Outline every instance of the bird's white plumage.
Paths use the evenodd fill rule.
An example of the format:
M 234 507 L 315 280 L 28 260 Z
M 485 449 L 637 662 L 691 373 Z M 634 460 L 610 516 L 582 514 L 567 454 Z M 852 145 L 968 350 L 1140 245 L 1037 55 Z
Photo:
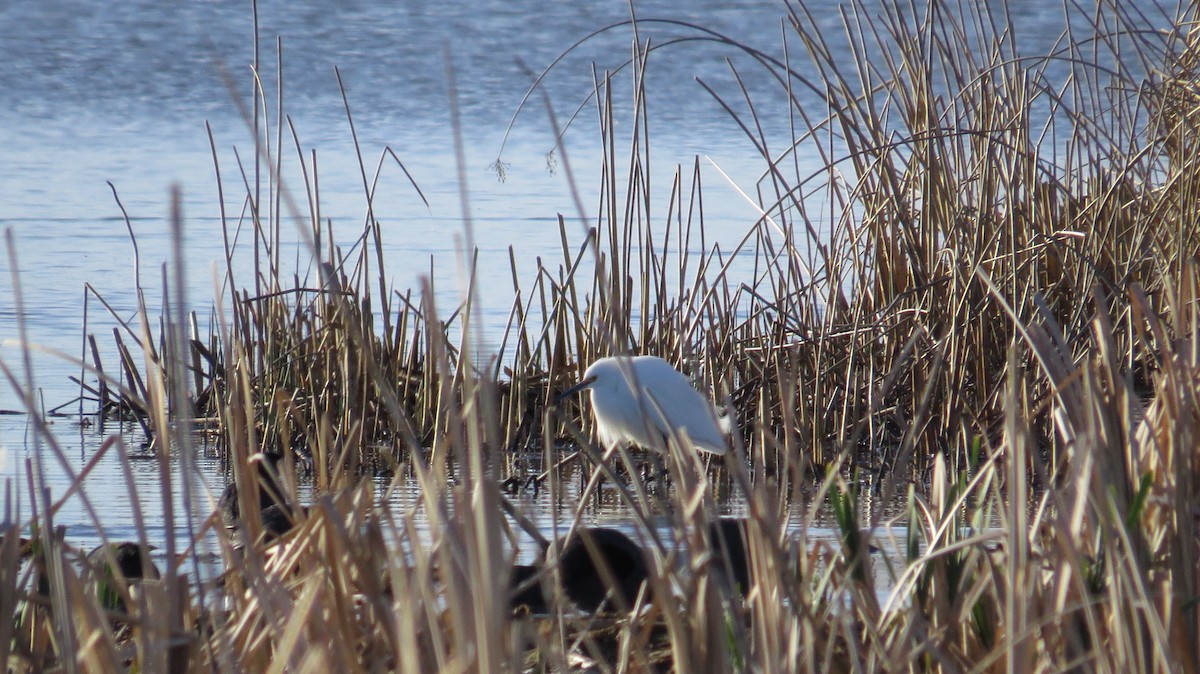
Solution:
M 664 439 L 675 433 L 684 433 L 697 449 L 719 455 L 726 452 L 726 427 L 719 419 L 712 403 L 694 388 L 686 376 L 674 369 L 666 360 L 653 356 L 613 357 L 599 359 L 588 368 L 581 383 L 572 391 L 585 388 L 590 391 L 599 439 L 605 447 L 634 444 L 647 448 L 664 450 Z

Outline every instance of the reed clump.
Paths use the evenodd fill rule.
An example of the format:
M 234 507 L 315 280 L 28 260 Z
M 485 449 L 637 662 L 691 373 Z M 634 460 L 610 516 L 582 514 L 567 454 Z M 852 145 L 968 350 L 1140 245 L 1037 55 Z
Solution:
M 429 284 L 412 294 L 385 287 L 381 233 L 369 198 L 365 225 L 347 252 L 319 216 L 315 170 L 294 136 L 310 213 L 298 208 L 279 176 L 284 126 L 255 149 L 269 196 L 247 189 L 247 225 L 255 233 L 253 283 L 229 293 L 205 337 L 177 303 L 155 339 L 143 309 L 140 330 L 144 366 L 104 385 L 140 414 L 162 453 L 192 451 L 189 417 L 211 418 L 247 516 L 235 531 L 219 527 L 203 505 L 172 515 L 189 525 L 189 540 L 167 538 L 162 577 L 139 582 L 122 615 L 104 613 L 54 519 L 55 501 L 35 493 L 36 545 L 7 528 L 0 549 L 0 616 L 0 654 L 10 670 L 165 671 L 890 671 L 1189 671 L 1198 667 L 1197 440 L 1200 436 L 1200 270 L 1196 208 L 1195 16 L 1180 16 L 1168 30 L 1148 34 L 1119 6 L 1065 37 L 1046 59 L 1018 53 L 1004 23 L 984 6 L 875 13 L 853 4 L 846 17 L 852 59 L 838 58 L 803 7 L 790 6 L 788 42 L 808 53 L 809 64 L 759 58 L 789 93 L 797 128 L 792 146 L 771 155 L 754 118 L 738 118 L 765 154 L 759 219 L 736 251 L 703 247 L 700 172 L 678 170 L 664 219 L 650 190 L 647 111 L 639 104 L 627 158 L 619 158 L 607 78 L 597 82 L 598 120 L 606 152 L 597 214 L 580 241 L 560 218 L 563 260 L 540 265 L 527 288 L 515 263 L 510 327 L 492 352 L 473 340 L 474 291 L 443 321 Z M 669 487 L 624 480 L 590 443 L 587 406 L 552 401 L 592 359 L 625 351 L 661 354 L 709 388 L 739 422 L 729 461 L 715 467 L 688 453 L 668 456 Z M 566 519 L 539 533 L 501 485 L 527 482 L 531 453 L 545 489 L 562 489 L 558 449 L 568 439 L 629 506 L 628 531 L 643 551 L 641 584 L 622 584 L 597 561 L 608 595 L 593 612 L 572 604 L 561 554 L 582 531 Z M 291 509 L 289 530 L 265 536 L 252 455 L 278 456 L 285 501 L 295 502 L 295 466 L 310 466 L 318 496 L 305 508 Z M 380 507 L 366 473 L 419 483 L 421 502 L 403 513 Z M 307 278 L 283 274 L 283 227 L 298 219 L 316 263 Z M 895 522 L 860 511 L 864 492 L 906 503 Z M 721 523 L 717 491 L 732 493 L 747 512 L 734 529 Z M 826 167 L 815 176 L 797 175 L 794 153 L 820 152 Z M 740 255 L 762 260 L 753 279 L 731 278 L 729 260 Z M 532 615 L 510 598 L 537 587 L 545 610 Z M 824 115 L 799 106 L 801 87 L 820 94 Z M 829 218 L 816 217 L 809 192 L 819 178 Z M 532 537 L 539 570 L 513 570 Z M 631 65 L 640 88 L 650 50 L 640 44 Z M 837 537 L 823 537 L 817 524 L 828 507 Z M 239 287 L 232 243 L 226 280 Z M 164 469 L 164 500 L 177 477 Z M 118 436 L 104 450 L 126 451 Z

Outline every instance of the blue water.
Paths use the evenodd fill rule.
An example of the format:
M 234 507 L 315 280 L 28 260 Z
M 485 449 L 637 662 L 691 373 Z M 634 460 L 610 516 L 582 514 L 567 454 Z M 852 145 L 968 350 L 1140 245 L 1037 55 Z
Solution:
M 582 106 L 565 137 L 585 209 L 595 208 L 600 154 L 593 91 L 594 73 L 617 71 L 630 59 L 633 36 L 628 2 L 384 2 L 323 0 L 299 4 L 273 0 L 258 2 L 260 72 L 274 144 L 278 87 L 277 38 L 282 41 L 283 105 L 308 159 L 315 150 L 320 167 L 321 210 L 346 244 L 357 235 L 366 213 L 362 179 L 334 67 L 339 69 L 369 174 L 387 146 L 397 153 L 430 203 L 427 208 L 394 162 L 382 174 L 373 211 L 383 224 L 388 281 L 399 289 L 415 287 L 432 266 L 444 312 L 462 296 L 457 264 L 463 235 L 462 196 L 465 192 L 479 252 L 484 340 L 498 338 L 513 298 L 508 246 L 531 282 L 538 257 L 555 266 L 561 258 L 557 216 L 565 215 L 576 247 L 582 231 L 562 162 L 547 166 L 554 135 L 539 93 L 516 115 L 532 79 L 579 40 L 610 26 L 565 55 L 544 80 L 543 89 L 562 124 Z M 226 210 L 235 219 L 244 206 L 237 160 L 253 163 L 253 136 L 238 108 L 250 104 L 254 50 L 251 2 L 0 2 L 0 226 L 15 242 L 0 255 L 0 358 L 42 409 L 72 404 L 83 335 L 85 284 L 93 286 L 125 321 L 134 319 L 135 250 L 109 181 L 127 210 L 140 254 L 141 281 L 153 308 L 159 305 L 163 265 L 171 258 L 167 222 L 170 186 L 182 189 L 188 303 L 205 317 L 222 291 L 223 250 L 214 164 L 206 123 L 211 126 L 226 190 Z M 759 216 L 719 174 L 717 165 L 751 196 L 764 166 L 760 155 L 705 84 L 743 116 L 747 106 L 741 87 L 750 95 L 774 155 L 790 136 L 787 94 L 748 53 L 693 27 L 697 25 L 781 59 L 786 7 L 775 0 L 671 2 L 636 2 L 640 40 L 655 46 L 646 78 L 657 214 L 665 219 L 671 173 L 699 159 L 704 178 L 706 239 L 730 250 Z M 103 505 L 104 527 L 126 535 L 133 516 L 116 453 L 101 461 L 87 483 L 88 497 Z M 30 441 L 29 417 L 0 415 L 0 475 L 13 489 L 25 491 L 25 467 L 40 450 Z M 1062 29 L 1061 9 L 1050 3 L 1014 0 L 1007 7 L 1034 50 L 1050 45 Z M 74 470 L 80 470 L 107 434 L 56 418 L 54 432 Z M 613 75 L 618 136 L 625 142 L 633 131 L 629 68 Z M 816 0 L 805 3 L 835 50 L 844 32 L 837 2 Z M 116 322 L 91 298 L 86 319 L 107 358 L 113 358 L 111 331 Z M 466 189 L 457 181 L 449 87 L 451 67 L 461 116 Z M 76 498 L 57 517 L 86 540 L 94 538 L 94 524 Z M 13 343 L 22 324 L 30 341 L 67 358 L 32 352 L 34 383 L 24 381 L 23 351 Z M 284 179 L 303 197 L 290 129 L 283 142 Z M 296 274 L 313 273 L 295 230 L 286 232 Z M 42 450 L 48 486 L 61 492 L 68 474 Z M 24 410 L 14 384 L 1 381 L 0 410 Z M 157 494 L 157 468 L 134 472 L 140 494 Z M 738 282 L 751 280 L 755 257 L 747 254 L 730 273 Z M 800 87 L 794 93 L 803 107 L 819 115 L 825 110 L 813 93 Z M 209 457 L 201 453 L 199 482 L 222 483 Z M 796 157 L 801 175 L 819 169 L 821 157 L 807 152 Z M 248 280 L 249 249 L 243 246 L 234 267 Z M 793 35 L 788 55 L 803 73 L 803 56 Z M 498 159 L 506 164 L 505 181 L 488 168 Z M 156 514 L 155 498 L 146 498 L 148 521 Z M 18 313 L 14 262 L 24 309 Z M 131 429 L 131 449 L 141 442 Z

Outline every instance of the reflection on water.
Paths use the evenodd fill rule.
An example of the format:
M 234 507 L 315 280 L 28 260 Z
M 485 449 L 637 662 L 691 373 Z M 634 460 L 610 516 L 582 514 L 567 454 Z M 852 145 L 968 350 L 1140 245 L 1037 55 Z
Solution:
M 66 466 L 59 465 L 54 451 L 42 445 L 44 479 L 54 511 L 52 525 L 66 527 L 66 542 L 85 551 L 101 543 L 101 528 L 110 541 L 137 540 L 139 517 L 150 543 L 159 547 L 154 556 L 165 562 L 164 540 L 167 528 L 159 459 L 147 453 L 135 428 L 109 426 L 104 432 L 58 418 L 55 431 Z M 579 512 L 583 524 L 614 527 L 640 539 L 632 510 L 611 483 L 603 483 L 581 504 L 588 476 L 582 465 L 571 463 L 563 467 L 556 494 L 548 488 L 526 489 L 512 498 L 515 506 L 548 540 L 564 535 Z M 189 519 L 180 478 L 181 467 L 177 453 L 168 459 L 173 483 L 169 495 L 175 517 L 175 535 L 179 541 L 189 541 L 211 515 L 227 481 L 215 453 L 198 438 L 195 453 L 195 474 L 190 477 L 192 508 Z M 0 450 L 0 480 L 8 486 L 6 511 L 0 517 L 4 524 L 28 520 L 34 511 L 27 485 L 38 469 L 32 431 L 24 428 L 27 418 L 0 415 L 0 436 L 8 439 Z M 375 478 L 375 499 L 395 518 L 408 517 L 416 524 L 415 534 L 432 542 L 418 481 L 410 473 L 391 478 Z M 793 536 L 804 536 L 810 544 L 823 543 L 837 548 L 836 526 L 823 503 L 813 504 L 817 489 L 793 489 L 787 515 Z M 904 533 L 891 522 L 873 531 L 875 543 L 896 564 Z M 719 515 L 746 517 L 746 501 L 726 484 L 718 484 Z M 869 493 L 859 499 L 864 522 L 882 522 L 897 515 L 895 506 L 879 512 Z M 530 563 L 538 554 L 538 545 L 516 525 L 517 562 Z M 664 513 L 650 521 L 664 545 L 673 545 L 671 521 Z M 540 455 L 518 456 L 522 475 L 536 475 L 543 470 Z M 214 559 L 216 540 L 207 535 L 196 546 L 200 559 Z M 314 497 L 311 478 L 299 478 L 299 501 L 309 503 Z M 79 492 L 64 499 L 74 477 L 86 471 Z M 882 562 L 873 568 L 882 583 L 887 567 Z M 122 463 L 117 442 L 123 443 L 129 461 Z M 650 498 L 657 498 L 660 485 L 650 487 Z
M 72 419 L 56 418 L 53 427 L 59 453 L 44 442 L 35 442 L 33 430 L 27 427 L 28 419 L 22 416 L 2 416 L 0 420 L 0 434 L 3 456 L 0 460 L 0 479 L 8 485 L 12 500 L 4 521 L 27 520 L 32 516 L 35 504 L 30 502 L 29 479 L 44 483 L 53 508 L 52 525 L 67 527 L 68 540 L 80 547 L 90 548 L 100 543 L 99 527 L 113 540 L 137 539 L 137 518 L 140 514 L 151 542 L 162 543 L 166 525 L 159 459 L 145 452 L 143 439 L 131 429 L 109 424 L 107 432 L 81 426 Z M 193 521 L 199 523 L 211 510 L 209 494 L 219 495 L 224 483 L 215 456 L 199 451 L 196 456 L 197 473 L 189 479 L 193 501 Z M 174 481 L 169 500 L 177 515 L 176 535 L 186 536 L 183 499 L 177 456 L 170 459 L 170 468 Z M 85 473 L 78 493 L 63 499 L 75 477 Z M 123 444 L 129 461 L 121 461 L 119 443 Z M 36 503 L 40 512 L 44 504 Z

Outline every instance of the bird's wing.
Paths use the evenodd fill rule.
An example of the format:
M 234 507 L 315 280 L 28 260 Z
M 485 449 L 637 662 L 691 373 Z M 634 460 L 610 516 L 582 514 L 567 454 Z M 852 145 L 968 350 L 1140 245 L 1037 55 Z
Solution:
M 715 454 L 724 454 L 726 450 L 726 440 L 713 406 L 704 396 L 694 389 L 689 381 L 681 374 L 671 369 L 678 379 L 666 378 L 642 385 L 642 390 L 648 399 L 647 406 L 658 431 L 668 436 L 677 431 L 685 431 L 693 445 L 699 449 Z

